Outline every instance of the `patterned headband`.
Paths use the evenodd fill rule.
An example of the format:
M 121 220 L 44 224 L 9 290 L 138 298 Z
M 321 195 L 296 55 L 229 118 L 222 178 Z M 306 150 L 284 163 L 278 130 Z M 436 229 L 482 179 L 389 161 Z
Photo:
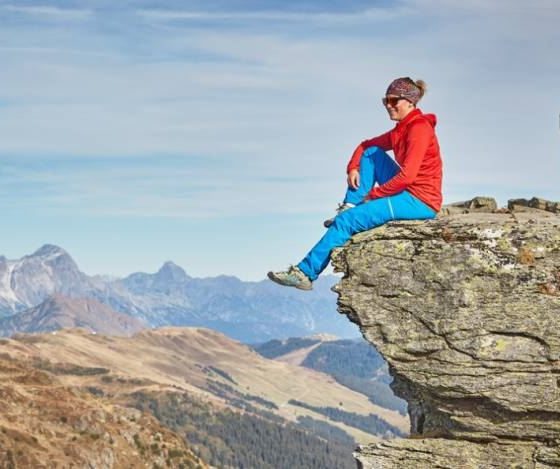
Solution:
M 407 77 L 395 79 L 389 86 L 386 91 L 386 95 L 393 95 L 405 98 L 406 99 L 415 105 L 416 105 L 421 98 L 422 94 L 421 89 L 416 85 L 412 79 Z

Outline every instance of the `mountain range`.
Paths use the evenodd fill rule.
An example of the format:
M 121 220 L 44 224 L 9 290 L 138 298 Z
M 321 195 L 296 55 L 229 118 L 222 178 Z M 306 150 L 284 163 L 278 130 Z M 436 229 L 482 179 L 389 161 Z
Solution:
M 89 276 L 82 272 L 69 254 L 60 247 L 47 244 L 31 254 L 14 261 L 0 255 L 0 318 L 11 317 L 11 325 L 16 323 L 16 316 L 37 307 L 54 295 L 75 299 L 91 299 L 110 307 L 117 313 L 125 314 L 141 321 L 149 327 L 172 326 L 194 326 L 211 328 L 246 343 L 264 342 L 268 340 L 309 335 L 319 333 L 330 333 L 342 337 L 358 337 L 358 329 L 336 311 L 336 296 L 330 289 L 338 279 L 334 276 L 324 276 L 314 283 L 314 291 L 306 292 L 280 287 L 267 280 L 256 282 L 246 282 L 232 276 L 220 276 L 209 278 L 192 278 L 179 266 L 168 260 L 156 273 L 134 273 L 124 278 L 112 279 L 101 276 Z

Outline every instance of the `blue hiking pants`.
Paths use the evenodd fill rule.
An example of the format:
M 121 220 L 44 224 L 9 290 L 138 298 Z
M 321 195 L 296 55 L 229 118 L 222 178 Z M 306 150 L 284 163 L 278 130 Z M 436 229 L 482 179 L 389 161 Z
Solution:
M 363 200 L 376 183 L 383 184 L 395 176 L 399 170 L 397 163 L 386 153 L 378 147 L 370 147 L 362 155 L 360 166 L 360 186 L 356 189 L 348 188 L 343 201 L 357 205 L 339 214 L 321 239 L 297 266 L 313 281 L 317 279 L 319 275 L 328 265 L 333 248 L 342 246 L 356 233 L 368 230 L 384 224 L 392 220 L 418 220 L 435 218 L 436 213 L 433 209 L 406 191 L 387 197 L 375 199 L 364 203 Z

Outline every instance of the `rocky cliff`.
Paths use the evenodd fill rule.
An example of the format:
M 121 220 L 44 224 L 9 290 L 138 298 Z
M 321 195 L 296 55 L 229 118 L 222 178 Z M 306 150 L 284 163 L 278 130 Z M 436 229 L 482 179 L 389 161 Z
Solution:
M 360 448 L 356 456 L 361 468 L 541 468 L 560 467 L 560 275 L 560 219 L 558 205 L 535 199 L 510 201 L 509 209 L 498 209 L 492 200 L 481 198 L 448 207 L 438 219 L 424 222 L 393 222 L 381 228 L 357 235 L 344 247 L 333 252 L 333 264 L 345 276 L 337 286 L 339 311 L 358 324 L 363 334 L 387 359 L 394 379 L 392 386 L 396 394 L 408 400 L 411 423 L 411 438 L 393 440 Z

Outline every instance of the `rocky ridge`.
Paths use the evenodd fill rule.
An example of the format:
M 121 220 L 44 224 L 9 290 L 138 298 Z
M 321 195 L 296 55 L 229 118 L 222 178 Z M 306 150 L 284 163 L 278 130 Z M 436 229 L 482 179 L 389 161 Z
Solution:
M 38 306 L 6 318 L 0 318 L 0 336 L 9 336 L 17 332 L 26 333 L 50 332 L 65 328 L 82 328 L 92 332 L 110 335 L 131 335 L 147 327 L 143 322 L 126 314 L 116 312 L 107 306 L 93 299 L 70 299 L 59 294 L 49 297 Z
M 347 245 L 332 254 L 336 270 L 345 274 L 337 287 L 339 311 L 358 324 L 365 338 L 375 346 L 389 363 L 395 393 L 408 401 L 412 437 L 361 447 L 356 456 L 361 468 L 492 468 L 509 467 L 542 469 L 560 466 L 560 331 L 557 326 L 560 318 L 560 216 L 557 204 L 539 199 L 510 201 L 509 208 L 499 209 L 491 198 L 477 198 L 470 201 L 446 207 L 436 220 L 421 222 L 394 222 L 378 229 L 356 235 Z

